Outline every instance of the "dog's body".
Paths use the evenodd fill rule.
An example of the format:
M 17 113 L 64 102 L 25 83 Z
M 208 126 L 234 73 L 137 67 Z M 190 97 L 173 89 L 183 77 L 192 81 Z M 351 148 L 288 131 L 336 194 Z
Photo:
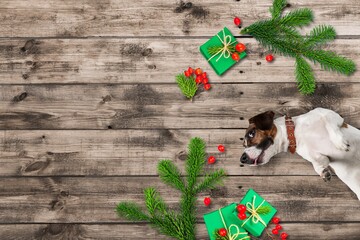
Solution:
M 317 108 L 305 114 L 292 118 L 295 125 L 296 151 L 300 156 L 312 163 L 316 172 L 326 181 L 331 179 L 330 167 L 337 175 L 357 196 L 360 201 L 360 130 L 346 124 L 340 115 L 330 110 L 321 108 Z M 246 136 L 245 144 L 246 148 L 241 160 L 242 163 L 246 163 L 252 165 L 260 165 L 268 162 L 270 158 L 278 153 L 288 151 L 289 142 L 285 122 L 285 117 L 281 117 L 273 120 L 274 112 L 267 112 L 260 114 L 249 120 L 250 124 Z

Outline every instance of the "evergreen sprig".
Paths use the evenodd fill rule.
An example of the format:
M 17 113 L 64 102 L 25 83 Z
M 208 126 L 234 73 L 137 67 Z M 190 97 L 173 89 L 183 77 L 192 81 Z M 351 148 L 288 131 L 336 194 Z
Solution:
M 356 66 L 354 62 L 331 51 L 326 51 L 320 48 L 325 44 L 335 39 L 336 33 L 332 26 L 321 25 L 313 28 L 308 35 L 302 36 L 297 27 L 302 27 L 310 24 L 313 20 L 313 13 L 311 9 L 305 8 L 294 10 L 282 16 L 282 13 L 287 4 L 287 0 L 274 0 L 270 11 L 272 18 L 267 20 L 260 20 L 245 28 L 240 32 L 243 34 L 248 34 L 252 36 L 265 48 L 277 54 L 295 58 L 295 75 L 297 82 L 299 91 L 305 95 L 314 93 L 316 87 L 315 78 L 311 67 L 305 59 L 311 60 L 314 64 L 319 63 L 321 68 L 325 70 L 332 71 L 346 75 L 350 75 L 356 70 Z
M 186 177 L 182 176 L 180 170 L 169 160 L 161 160 L 158 164 L 158 173 L 161 180 L 170 186 L 181 192 L 180 209 L 177 213 L 170 209 L 158 193 L 155 188 L 149 187 L 144 190 L 146 208 L 148 213 L 144 213 L 140 206 L 134 203 L 128 202 L 122 202 L 118 204 L 116 210 L 119 216 L 135 221 L 147 221 L 161 233 L 174 238 L 184 240 L 195 240 L 196 210 L 196 195 L 202 191 L 212 189 L 221 183 L 223 179 L 226 175 L 225 171 L 221 169 L 207 174 L 203 177 L 201 177 L 205 163 L 205 142 L 200 138 L 192 138 L 188 147 L 188 154 L 186 162 Z
M 187 77 L 183 74 L 178 74 L 176 77 L 176 81 L 180 89 L 184 96 L 191 100 L 195 94 L 198 88 L 194 78 L 193 76 Z

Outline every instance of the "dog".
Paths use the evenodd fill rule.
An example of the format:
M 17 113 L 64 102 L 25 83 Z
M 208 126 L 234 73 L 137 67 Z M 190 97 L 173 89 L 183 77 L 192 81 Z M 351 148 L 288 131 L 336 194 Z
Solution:
M 241 163 L 255 166 L 264 164 L 270 161 L 273 156 L 281 152 L 286 152 L 297 153 L 303 158 L 311 162 L 315 170 L 324 181 L 330 181 L 332 170 L 356 195 L 360 201 L 360 130 L 357 129 L 345 123 L 343 118 L 334 111 L 322 108 L 317 108 L 305 114 L 294 117 L 283 116 L 274 120 L 274 112 L 268 111 L 255 116 L 249 119 L 249 127 L 247 128 L 243 143 L 245 148 L 244 152 L 240 158 Z

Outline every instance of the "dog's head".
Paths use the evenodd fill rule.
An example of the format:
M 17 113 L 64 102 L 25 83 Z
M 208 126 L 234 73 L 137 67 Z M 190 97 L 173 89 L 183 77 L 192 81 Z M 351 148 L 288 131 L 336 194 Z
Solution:
M 249 121 L 249 126 L 246 132 L 244 140 L 244 145 L 245 149 L 243 154 L 240 159 L 241 164 L 258 165 L 267 163 L 277 152 L 274 146 L 274 141 L 277 131 L 277 129 L 274 123 L 274 112 L 268 111 L 252 117 Z

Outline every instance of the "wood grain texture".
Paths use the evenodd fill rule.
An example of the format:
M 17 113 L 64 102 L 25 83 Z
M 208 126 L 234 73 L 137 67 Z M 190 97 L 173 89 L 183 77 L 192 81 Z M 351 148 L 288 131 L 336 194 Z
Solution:
M 281 154 L 277 156 L 267 165 L 258 167 L 240 166 L 240 157 L 243 152 L 242 140 L 238 139 L 244 136 L 245 130 L 213 130 L 209 131 L 199 130 L 128 130 L 106 131 L 0 131 L 0 176 L 121 176 L 132 175 L 136 176 L 157 174 L 157 164 L 160 159 L 172 159 L 183 170 L 187 153 L 187 145 L 191 137 L 202 137 L 207 143 L 207 156 L 214 155 L 217 159 L 217 164 L 206 166 L 206 170 L 224 168 L 229 175 L 317 175 L 311 164 L 297 155 Z M 221 142 L 227 149 L 225 153 L 219 153 L 217 147 Z
M 85 178 L 73 177 L 55 177 L 51 178 L 43 177 L 0 178 L 0 223 L 94 223 L 127 222 L 126 219 L 118 218 L 113 210 L 119 201 L 134 201 L 143 205 L 143 189 L 148 186 L 152 186 L 158 189 L 160 193 L 171 208 L 177 209 L 179 200 L 179 193 L 161 183 L 158 177 L 140 176 L 133 176 L 129 177 L 98 177 Z M 316 176 L 279 176 L 275 177 L 271 176 L 241 176 L 239 177 L 230 177 L 225 180 L 225 185 L 218 189 L 203 193 L 198 196 L 198 218 L 201 219 L 204 213 L 220 208 L 232 202 L 239 202 L 249 188 L 253 188 L 279 211 L 284 222 L 325 221 L 349 222 L 360 221 L 360 202 L 347 186 L 335 177 L 329 183 L 325 183 L 322 179 Z M 214 199 L 210 209 L 204 206 L 202 200 L 206 195 Z
M 149 38 L 109 39 L 0 39 L 0 67 L 0 84 L 33 84 L 56 83 L 60 84 L 87 83 L 167 83 L 175 84 L 175 75 L 190 67 L 202 67 L 209 75 L 210 82 L 214 83 L 277 82 L 288 82 L 295 83 L 294 68 L 294 59 L 276 56 L 276 61 L 270 64 L 265 61 L 266 51 L 259 46 L 254 39 L 248 38 L 237 39 L 246 44 L 248 49 L 248 56 L 221 77 L 217 76 L 199 51 L 199 46 L 208 40 L 207 38 L 193 39 L 165 39 Z M 360 53 L 359 49 L 360 39 L 339 39 L 327 46 L 327 50 L 334 50 L 353 60 L 360 66 Z M 360 71 L 356 72 L 350 77 L 328 72 L 321 71 L 319 66 L 313 66 L 318 82 L 360 82 Z
M 11 37 L 70 37 L 107 36 L 210 36 L 225 25 L 233 27 L 232 18 L 237 15 L 243 19 L 244 25 L 248 25 L 260 19 L 269 18 L 268 8 L 272 5 L 272 0 L 245 0 L 239 1 L 193 0 L 188 8 L 181 7 L 180 1 L 155 0 L 151 1 L 143 0 L 138 1 L 116 0 L 106 0 L 100 1 L 94 0 L 74 1 L 68 0 L 62 1 L 50 0 L 45 2 L 34 0 L 27 4 L 20 0 L 3 0 L 0 13 L 2 25 L 0 36 Z M 331 1 L 323 0 L 314 1 L 308 0 L 290 0 L 288 10 L 303 7 L 311 7 L 315 14 L 316 24 L 333 24 L 340 35 L 359 35 L 360 31 L 358 27 L 360 8 L 357 0 L 344 1 L 340 0 Z
M 149 240 L 168 239 L 151 228 L 147 225 L 141 224 L 90 224 L 26 224 L 0 225 L 0 236 L 4 237 L 9 240 L 73 240 L 77 239 L 88 240 L 102 239 L 111 240 L 117 240 L 140 239 L 145 238 Z M 290 235 L 289 239 L 314 240 L 312 239 L 325 240 L 337 240 L 342 239 L 353 240 L 357 240 L 360 233 L 360 223 L 283 223 L 282 225 L 286 232 Z M 209 238 L 204 224 L 200 222 L 197 226 L 197 239 L 204 240 Z M 268 240 L 265 235 L 258 240 Z
M 320 84 L 314 96 L 303 96 L 299 94 L 295 84 L 263 84 L 214 84 L 210 92 L 200 89 L 193 103 L 186 99 L 180 92 L 179 88 L 173 84 L 150 85 L 146 84 L 128 85 L 23 85 L 14 86 L 10 85 L 0 85 L 0 129 L 127 129 L 131 128 L 142 129 L 182 129 L 247 128 L 249 118 L 266 110 L 273 110 L 280 116 L 288 112 L 293 116 L 304 113 L 316 107 L 323 107 L 335 110 L 345 118 L 346 122 L 360 128 L 359 103 L 360 84 Z

